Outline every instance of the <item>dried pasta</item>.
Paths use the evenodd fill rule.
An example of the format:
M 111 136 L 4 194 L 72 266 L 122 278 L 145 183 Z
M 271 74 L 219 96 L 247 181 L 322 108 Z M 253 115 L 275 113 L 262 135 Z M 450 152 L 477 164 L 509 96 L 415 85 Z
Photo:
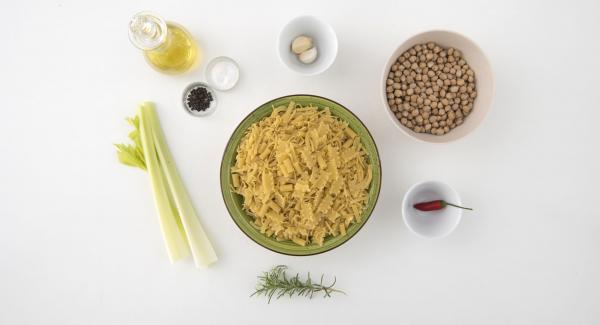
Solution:
M 233 191 L 243 197 L 243 208 L 253 218 L 252 225 L 262 233 L 278 240 L 289 240 L 302 246 L 314 243 L 321 246 L 327 236 L 344 235 L 351 224 L 359 221 L 368 199 L 368 191 L 372 178 L 372 168 L 359 137 L 347 124 L 332 114 L 328 108 L 320 109 L 314 105 L 303 106 L 290 102 L 288 106 L 274 107 L 271 115 L 251 125 L 242 139 L 237 149 L 235 165 L 231 169 Z

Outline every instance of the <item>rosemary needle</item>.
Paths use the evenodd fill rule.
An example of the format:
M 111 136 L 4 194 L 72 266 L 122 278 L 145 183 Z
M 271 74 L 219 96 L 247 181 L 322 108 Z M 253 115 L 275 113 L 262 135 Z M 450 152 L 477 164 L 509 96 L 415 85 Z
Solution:
M 341 290 L 334 288 L 336 279 L 329 285 L 323 285 L 324 275 L 321 275 L 319 283 L 313 282 L 308 272 L 307 281 L 302 281 L 297 273 L 294 277 L 288 277 L 286 273 L 287 266 L 283 265 L 277 265 L 267 272 L 263 272 L 258 278 L 259 280 L 255 292 L 250 295 L 250 297 L 263 295 L 267 297 L 269 304 L 273 297 L 280 298 L 287 294 L 290 298 L 294 295 L 308 297 L 310 300 L 316 294 L 323 294 L 323 298 L 331 297 L 332 292 L 346 294 Z

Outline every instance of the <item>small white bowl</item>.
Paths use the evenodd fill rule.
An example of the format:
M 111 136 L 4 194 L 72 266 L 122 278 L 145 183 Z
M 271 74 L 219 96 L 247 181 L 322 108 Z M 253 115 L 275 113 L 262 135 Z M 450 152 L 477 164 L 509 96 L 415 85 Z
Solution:
M 220 91 L 228 91 L 235 87 L 239 80 L 240 76 L 240 71 L 238 63 L 230 58 L 225 56 L 221 56 L 213 59 L 209 62 L 206 68 L 206 73 L 207 83 L 213 88 Z
M 434 211 L 419 211 L 412 206 L 417 203 L 437 200 L 441 200 L 461 206 L 460 198 L 457 192 L 445 183 L 434 181 L 426 181 L 412 186 L 405 195 L 402 204 L 402 212 L 404 221 L 407 227 L 414 233 L 420 237 L 432 239 L 445 237 L 455 230 L 461 220 L 462 214 L 462 209 L 449 206 L 440 210 Z
M 312 16 L 302 16 L 294 19 L 284 26 L 279 35 L 277 46 L 278 55 L 282 63 L 291 70 L 304 75 L 317 75 L 327 70 L 333 63 L 337 55 L 338 45 L 337 37 L 332 27 L 324 22 Z M 301 62 L 296 55 L 291 50 L 291 45 L 294 39 L 300 35 L 304 35 L 312 38 L 318 53 L 317 58 L 313 63 L 307 64 Z
M 184 90 L 182 94 L 182 102 L 183 106 L 188 113 L 193 116 L 198 117 L 202 117 L 211 115 L 216 110 L 217 104 L 217 99 L 215 91 L 207 84 L 202 82 L 193 82 L 187 86 Z M 202 87 L 206 89 L 208 93 L 212 96 L 212 100 L 209 107 L 203 111 L 196 111 L 191 109 L 187 102 L 187 98 L 190 92 L 196 88 L 200 88 L 198 87 Z
M 481 124 L 491 107 L 494 93 L 494 79 L 492 69 L 488 59 L 479 46 L 473 41 L 465 36 L 455 32 L 442 30 L 433 30 L 420 33 L 413 36 L 405 41 L 394 51 L 384 67 L 382 78 L 381 91 L 383 102 L 383 106 L 393 123 L 404 133 L 415 139 L 427 142 L 442 143 L 453 141 L 463 137 L 472 131 Z M 452 47 L 461 51 L 466 61 L 473 70 L 475 74 L 477 96 L 475 100 L 473 109 L 462 125 L 458 126 L 449 132 L 441 136 L 434 135 L 426 133 L 417 133 L 401 124 L 391 110 L 387 100 L 386 83 L 390 69 L 400 55 L 415 45 L 429 42 L 434 42 L 444 47 Z

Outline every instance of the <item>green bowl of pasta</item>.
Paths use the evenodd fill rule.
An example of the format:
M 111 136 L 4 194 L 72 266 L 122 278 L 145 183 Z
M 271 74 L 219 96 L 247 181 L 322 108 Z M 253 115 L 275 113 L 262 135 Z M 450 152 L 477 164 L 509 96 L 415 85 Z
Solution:
M 272 251 L 288 255 L 303 256 L 323 253 L 339 246 L 350 239 L 362 228 L 373 212 L 379 195 L 381 184 L 381 166 L 377 147 L 369 131 L 356 115 L 339 103 L 323 97 L 311 95 L 292 95 L 278 98 L 262 104 L 241 121 L 233 133 L 225 148 L 220 171 L 221 190 L 226 207 L 236 225 L 251 239 L 260 245 Z

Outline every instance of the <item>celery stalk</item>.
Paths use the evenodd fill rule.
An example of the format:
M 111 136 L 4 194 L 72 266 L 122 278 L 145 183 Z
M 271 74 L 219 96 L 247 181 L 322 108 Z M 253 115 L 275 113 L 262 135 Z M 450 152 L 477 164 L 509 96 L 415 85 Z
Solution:
M 152 132 L 155 147 L 161 168 L 164 173 L 167 182 L 179 214 L 196 267 L 203 268 L 217 261 L 217 257 L 211 244 L 198 218 L 192 203 L 179 174 L 170 151 L 167 144 L 155 110 L 153 105 L 142 105 L 141 110 L 142 120 L 150 125 Z
M 153 109 L 153 103 L 143 103 L 138 110 L 138 115 L 140 119 L 140 136 L 147 170 L 150 176 L 157 211 L 159 215 L 160 224 L 170 260 L 172 263 L 187 256 L 189 252 L 187 246 L 185 237 L 178 225 L 178 218 L 177 211 L 170 199 L 166 180 L 163 174 L 159 163 L 155 145 L 151 120 L 145 117 L 144 111 L 149 108 Z

